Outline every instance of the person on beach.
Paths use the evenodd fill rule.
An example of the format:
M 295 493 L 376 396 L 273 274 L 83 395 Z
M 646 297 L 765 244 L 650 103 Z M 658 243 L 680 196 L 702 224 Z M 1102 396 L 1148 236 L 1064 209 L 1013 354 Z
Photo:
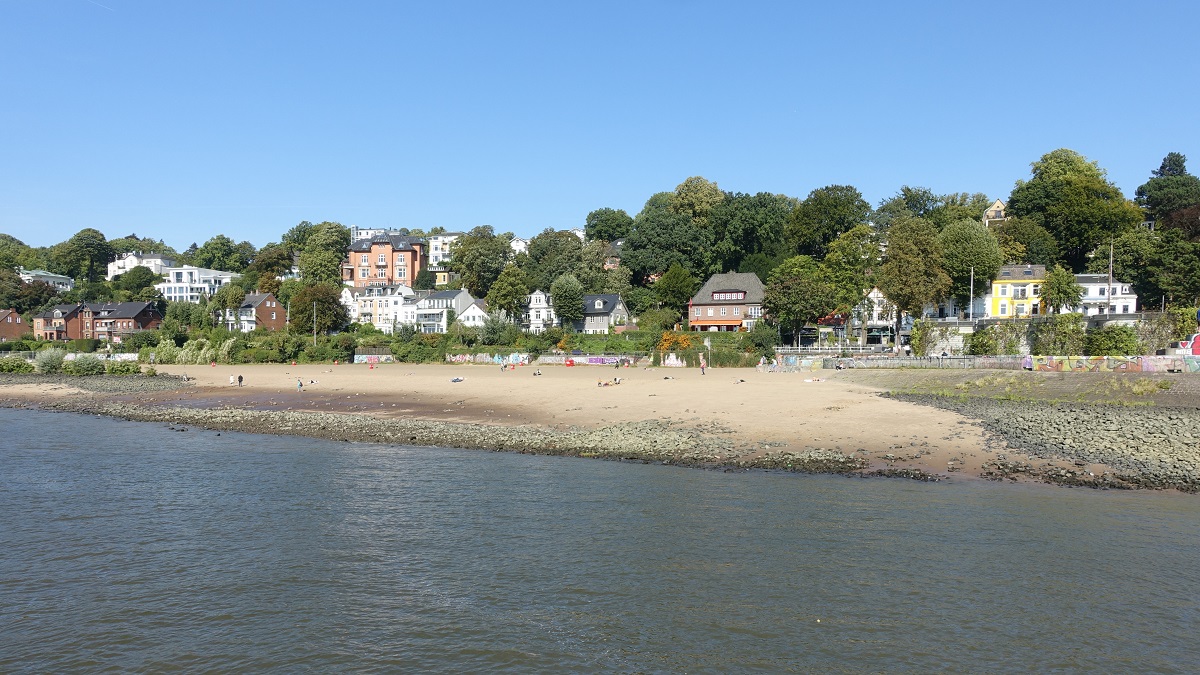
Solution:
M 229 385 L 234 385 L 235 381 L 235 376 L 231 373 L 229 376 Z
M 243 376 L 238 374 L 237 379 L 237 384 L 240 388 L 243 384 Z
M 297 393 L 301 392 L 303 387 L 303 383 L 301 379 L 297 377 Z
M 702 375 L 704 375 L 707 367 L 707 364 L 705 356 L 702 352 L 699 356 L 699 365 Z

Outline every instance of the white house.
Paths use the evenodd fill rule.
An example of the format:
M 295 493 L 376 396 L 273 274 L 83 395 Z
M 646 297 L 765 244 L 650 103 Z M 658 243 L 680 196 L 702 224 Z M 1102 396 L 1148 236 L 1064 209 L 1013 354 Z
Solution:
M 347 309 L 353 323 L 368 323 L 385 333 L 392 333 L 395 326 L 415 323 L 416 294 L 411 287 L 402 285 L 352 288 L 344 286 L 341 296 L 342 303 Z
M 528 248 L 529 240 L 521 237 L 514 237 L 510 242 L 510 246 L 515 253 L 528 253 Z
M 485 300 L 481 299 L 474 301 L 469 307 L 457 316 L 457 321 L 461 322 L 464 326 L 474 327 L 478 328 L 483 326 L 484 322 L 488 317 Z
M 451 320 L 449 315 L 451 311 L 457 316 L 465 312 L 476 300 L 464 289 L 434 292 L 418 297 L 415 310 L 415 324 L 421 333 L 445 333 Z
M 158 253 L 127 252 L 122 254 L 114 261 L 108 264 L 106 280 L 110 281 L 116 276 L 127 272 L 138 266 L 145 267 L 155 274 L 159 275 L 163 274 L 164 269 L 175 266 L 175 259 Z
M 1137 312 L 1138 297 L 1129 284 L 1113 279 L 1111 283 L 1107 274 L 1076 274 L 1075 281 L 1085 289 L 1080 304 L 1071 310 L 1089 316 L 1112 314 L 1128 314 Z
M 198 303 L 201 297 L 211 297 L 219 289 L 240 275 L 236 273 L 189 266 L 164 267 L 162 273 L 166 280 L 154 286 L 169 301 L 178 301 Z
M 68 276 L 52 273 L 45 270 L 26 270 L 21 267 L 17 267 L 16 270 L 18 275 L 21 280 L 27 283 L 41 282 L 46 283 L 61 291 L 69 291 L 73 289 L 74 283 L 73 279 Z
M 437 235 L 428 236 L 428 260 L 431 267 L 440 266 L 451 260 L 450 245 L 463 234 L 459 232 L 450 232 Z
M 557 325 L 557 318 L 554 312 L 549 293 L 536 289 L 526 300 L 526 306 L 522 322 L 526 329 L 533 333 L 541 333 L 549 328 Z

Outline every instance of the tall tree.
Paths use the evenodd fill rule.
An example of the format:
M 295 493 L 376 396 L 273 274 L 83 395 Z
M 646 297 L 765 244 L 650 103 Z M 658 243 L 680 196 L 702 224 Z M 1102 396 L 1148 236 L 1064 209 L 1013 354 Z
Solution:
M 245 270 L 254 254 L 253 246 L 246 242 L 238 244 L 225 235 L 216 235 L 196 250 L 192 258 L 192 264 L 198 267 L 239 273 Z
M 681 265 L 676 264 L 667 270 L 651 287 L 655 298 L 661 307 L 679 313 L 686 307 L 700 286 L 700 281 Z
M 492 285 L 486 298 L 489 312 L 503 311 L 510 322 L 514 321 L 518 317 L 530 293 L 530 289 L 524 273 L 515 264 L 508 264 Z
M 635 219 L 634 226 L 623 248 L 622 264 L 630 267 L 636 283 L 645 284 L 649 278 L 663 273 L 673 265 L 679 264 L 695 275 L 706 277 L 711 274 L 712 229 L 708 227 L 697 227 L 690 217 L 673 211 L 669 205 L 671 193 L 659 193 L 651 198 Z
M 527 257 L 523 259 L 525 274 L 532 286 L 537 289 L 547 289 L 552 282 L 563 274 L 574 271 L 581 262 L 582 243 L 576 235 L 566 230 L 558 231 L 548 228 L 529 241 Z
M 1129 283 L 1144 304 L 1154 303 L 1166 294 L 1155 282 L 1150 267 L 1157 261 L 1160 242 L 1159 235 L 1149 230 L 1139 227 L 1128 231 L 1112 240 L 1112 271 L 1114 279 L 1123 283 Z M 1110 259 L 1109 244 L 1103 244 L 1092 252 L 1087 267 L 1087 272 L 1093 274 L 1108 274 Z
M 74 235 L 67 241 L 52 247 L 51 257 L 60 272 L 82 281 L 95 282 L 107 274 L 107 265 L 112 257 L 110 248 L 104 235 L 96 229 L 85 228 Z
M 321 282 L 337 285 L 342 284 L 342 275 L 341 266 L 346 257 L 350 244 L 350 229 L 338 223 L 326 221 L 313 226 L 308 232 L 303 248 L 300 252 L 297 263 L 302 277 L 308 282 Z
M 1023 264 L 1053 266 L 1061 258 L 1058 243 L 1050 232 L 1030 218 L 1010 217 L 996 228 L 995 234 L 1000 245 L 1002 259 L 1009 264 Z
M 349 323 L 348 311 L 341 301 L 341 285 L 321 282 L 305 284 L 291 297 L 290 315 L 292 329 L 300 333 L 306 333 L 314 330 L 314 306 L 316 311 L 315 328 L 318 333 L 325 334 L 345 328 Z
M 583 288 L 580 282 L 571 274 L 567 273 L 554 280 L 550 287 L 551 301 L 556 316 L 561 326 L 572 327 L 583 320 Z
M 1077 283 L 1072 272 L 1057 264 L 1053 269 L 1048 272 L 1041 288 L 1041 302 L 1046 313 L 1060 313 L 1063 308 L 1071 309 L 1080 305 L 1085 289 Z
M 878 278 L 880 290 L 896 309 L 895 322 L 896 335 L 900 335 L 903 312 L 916 317 L 920 317 L 925 306 L 943 299 L 949 290 L 951 281 L 943 266 L 943 255 L 935 226 L 924 219 L 903 215 L 893 221 L 888 231 L 886 258 L 880 269 Z
M 709 224 L 709 214 L 725 197 L 724 193 L 719 189 L 718 185 L 699 176 L 694 176 L 687 179 L 677 187 L 670 197 L 669 206 L 674 212 L 687 216 L 697 228 L 706 228 Z
M 512 260 L 511 236 L 497 236 L 490 225 L 476 227 L 459 237 L 450 245 L 451 253 L 450 269 L 459 274 L 463 285 L 474 297 L 486 297 L 490 288 L 508 263 Z
M 871 208 L 854 186 L 830 185 L 813 191 L 793 210 L 787 226 L 786 235 L 790 250 L 823 259 L 829 243 L 840 235 L 856 226 L 868 224 L 871 214 Z
M 801 329 L 806 325 L 815 324 L 818 320 L 836 310 L 838 306 L 838 291 L 825 272 L 811 257 L 801 255 L 787 259 L 772 273 L 764 289 L 763 306 L 769 318 L 789 329 L 793 336 L 794 344 L 798 344 Z
M 717 268 L 723 271 L 738 270 L 745 257 L 758 254 L 768 258 L 778 258 L 785 247 L 784 234 L 790 217 L 798 202 L 788 196 L 763 193 L 752 195 L 740 193 L 726 193 L 724 200 L 711 210 L 709 219 L 713 232 L 714 243 L 713 252 Z
M 886 232 L 889 228 L 893 221 L 903 216 L 926 218 L 930 217 L 941 202 L 941 198 L 928 188 L 920 187 L 912 187 L 904 185 L 897 194 L 880 202 L 872 217 L 873 223 L 881 232 Z
M 1136 202 L 1143 208 L 1150 219 L 1161 220 L 1169 213 L 1200 204 L 1200 178 L 1189 174 L 1185 168 L 1186 156 L 1172 151 L 1164 158 L 1159 169 L 1152 172 L 1152 178 L 1136 189 Z
M 156 274 L 147 267 L 138 265 L 120 275 L 114 281 L 115 286 L 132 294 L 136 294 L 145 288 L 154 286 L 162 281 L 162 277 Z
M 940 231 L 950 224 L 962 220 L 972 220 L 982 222 L 983 215 L 992 202 L 987 195 L 980 193 L 970 194 L 964 192 L 948 194 L 939 197 L 938 203 L 931 211 L 927 217 Z
M 1200 304 L 1200 244 L 1189 242 L 1178 230 L 1167 230 L 1161 233 L 1159 246 L 1149 266 L 1149 270 L 1154 283 L 1166 297 L 1167 304 L 1184 303 L 1189 306 Z
M 830 244 L 828 253 L 822 263 L 828 279 L 834 286 L 838 305 L 853 312 L 870 311 L 864 304 L 873 285 L 881 254 L 875 231 L 867 225 L 858 225 L 841 235 Z M 860 323 L 865 329 L 865 320 Z
M 606 207 L 592 211 L 586 216 L 585 227 L 586 237 L 590 240 L 597 240 L 610 242 L 627 237 L 633 225 L 633 218 L 623 210 Z
M 996 238 L 978 219 L 956 221 L 946 226 L 938 236 L 943 252 L 943 267 L 951 280 L 950 294 L 960 307 L 967 306 L 971 297 L 982 297 L 988 292 L 991 283 L 1003 262 L 999 243 Z M 970 286 L 973 278 L 975 286 Z
M 1059 149 L 1045 155 L 1032 165 L 1032 178 L 1028 181 L 1018 181 L 1008 201 L 1007 211 L 1010 215 L 1027 217 L 1048 230 L 1060 245 L 1064 258 L 1073 270 L 1082 270 L 1086 263 L 1086 255 L 1099 243 L 1136 225 L 1143 218 L 1140 209 L 1124 197 L 1119 189 L 1107 180 L 1105 173 L 1097 164 L 1070 150 Z

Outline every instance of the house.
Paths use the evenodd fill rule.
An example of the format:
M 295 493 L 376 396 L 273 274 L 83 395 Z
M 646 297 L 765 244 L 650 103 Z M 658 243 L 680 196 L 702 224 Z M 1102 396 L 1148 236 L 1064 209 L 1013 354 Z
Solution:
M 391 334 L 398 325 L 415 324 L 415 319 L 417 295 L 411 287 L 400 284 L 389 286 L 375 286 L 363 288 L 343 288 L 341 302 L 347 309 L 351 323 L 368 323 L 385 333 Z
M 139 266 L 147 268 L 156 275 L 163 275 L 164 269 L 175 267 L 175 258 L 156 253 L 127 252 L 118 256 L 116 260 L 108 264 L 106 280 L 111 281 L 115 276 L 123 274 Z
M 21 280 L 27 283 L 43 282 L 49 285 L 60 291 L 69 291 L 73 289 L 74 283 L 73 279 L 68 276 L 52 273 L 45 270 L 26 270 L 21 267 L 17 267 L 16 270 L 18 275 Z
M 152 302 L 125 302 L 121 303 L 86 303 L 58 305 L 34 317 L 34 332 L 37 339 L 54 340 L 92 339 L 109 340 L 118 343 L 133 333 L 157 329 L 163 318 Z
M 610 270 L 618 268 L 620 265 L 622 254 L 622 250 L 625 240 L 623 239 L 618 239 L 610 242 L 606 251 L 605 258 L 603 265 L 603 270 Z
M 982 218 L 982 223 L 987 227 L 997 226 L 1007 220 L 1006 211 L 1006 204 L 998 198 L 985 212 Z
M 419 296 L 416 305 L 415 325 L 421 333 L 445 333 L 452 322 L 451 311 L 455 317 L 465 312 L 476 300 L 464 289 L 439 291 Z
M 488 313 L 486 307 L 486 301 L 482 299 L 477 299 L 467 309 L 457 316 L 457 321 L 461 322 L 464 326 L 474 327 L 481 328 L 488 317 Z
M 169 301 L 199 303 L 202 297 L 211 297 L 223 286 L 228 284 L 240 275 L 230 272 L 185 265 L 178 267 L 162 267 L 162 274 L 165 280 L 153 286 Z
M 1088 317 L 1112 314 L 1129 314 L 1137 312 L 1138 297 L 1129 284 L 1111 278 L 1106 274 L 1076 274 L 1075 280 L 1084 290 L 1080 303 L 1068 311 L 1079 312 Z
M 275 331 L 282 330 L 287 324 L 287 314 L 285 308 L 281 306 L 273 294 L 269 293 L 252 293 L 246 295 L 237 310 L 227 309 L 223 310 L 220 319 L 228 330 L 234 331 L 249 332 L 259 328 Z
M 514 237 L 510 242 L 510 246 L 515 254 L 523 253 L 527 253 L 528 251 L 529 240 L 521 237 Z
M 764 287 L 757 274 L 732 272 L 712 275 L 689 302 L 689 325 L 692 331 L 727 331 L 750 330 L 762 315 L 762 305 Z
M 536 290 L 528 296 L 522 319 L 522 325 L 531 333 L 542 333 L 547 329 L 557 325 L 557 318 L 553 309 L 551 296 L 546 291 Z
M 1007 265 L 1001 267 L 996 277 L 993 281 L 988 308 L 987 318 L 1019 318 L 1039 315 L 1043 313 L 1040 303 L 1041 287 L 1046 277 L 1046 269 L 1044 265 Z
M 32 330 L 30 324 L 24 321 L 19 313 L 14 309 L 0 309 L 0 342 L 5 342 L 20 339 L 31 334 Z
M 428 262 L 431 267 L 443 265 L 451 260 L 450 245 L 464 233 L 458 232 L 448 232 L 437 235 L 432 235 L 428 237 Z
M 344 283 L 357 287 L 404 285 L 411 286 L 425 263 L 425 239 L 404 235 L 382 233 L 369 238 L 357 240 L 351 245 L 347 258 L 342 264 L 342 276 Z
M 584 310 L 581 331 L 586 334 L 601 334 L 608 333 L 612 327 L 625 325 L 629 320 L 629 313 L 619 295 L 615 294 L 585 294 L 583 298 Z

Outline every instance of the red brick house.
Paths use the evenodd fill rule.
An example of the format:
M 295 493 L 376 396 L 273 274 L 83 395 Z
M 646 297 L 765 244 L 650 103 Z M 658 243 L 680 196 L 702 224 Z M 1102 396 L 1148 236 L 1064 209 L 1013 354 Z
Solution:
M 110 303 L 82 303 L 75 305 L 58 305 L 34 317 L 34 334 L 40 339 L 52 340 L 95 339 L 121 342 L 123 338 L 137 332 L 156 329 L 161 323 L 162 317 L 152 302 L 136 302 Z
M 25 322 L 19 313 L 14 309 L 0 309 L 0 342 L 5 342 L 20 339 L 27 336 L 32 333 L 32 329 L 29 323 Z
M 241 304 L 237 310 L 224 309 L 224 316 L 217 319 L 223 322 L 228 330 L 237 330 L 243 332 L 249 332 L 259 328 L 265 328 L 273 331 L 282 330 L 286 325 L 286 310 L 271 293 L 253 293 L 246 294 Z
M 761 317 L 764 286 L 755 273 L 726 273 L 714 275 L 706 282 L 689 303 L 688 316 L 690 329 L 698 331 L 727 331 L 750 330 Z

